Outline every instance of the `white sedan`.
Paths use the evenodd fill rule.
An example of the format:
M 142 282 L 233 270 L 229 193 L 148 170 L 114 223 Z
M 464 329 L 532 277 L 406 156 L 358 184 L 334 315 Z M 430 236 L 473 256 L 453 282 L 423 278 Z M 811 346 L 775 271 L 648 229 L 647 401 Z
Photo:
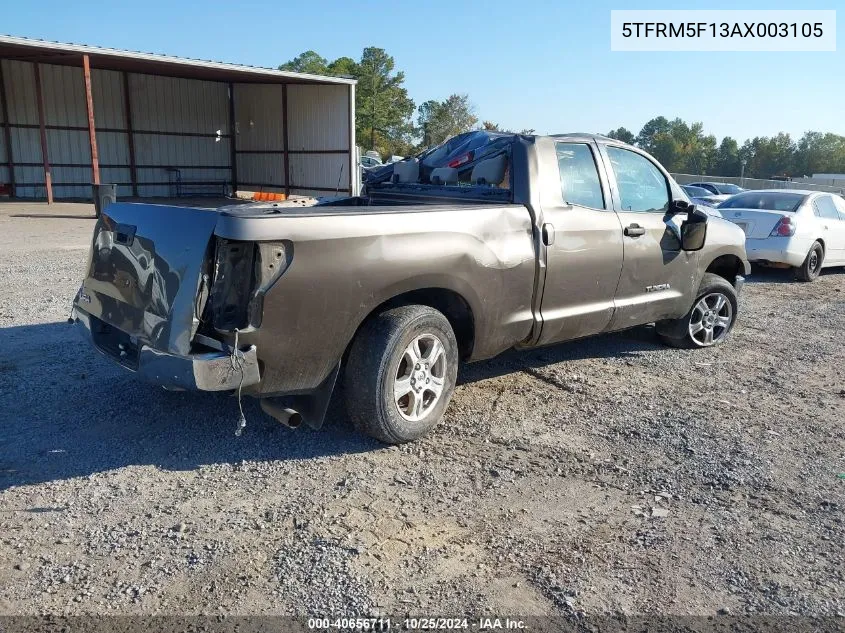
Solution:
M 797 277 L 804 281 L 813 281 L 824 267 L 845 266 L 845 199 L 835 194 L 792 189 L 748 191 L 736 195 L 716 207 L 724 218 L 740 226 L 746 234 L 746 250 L 749 261 L 767 265 L 795 267 Z

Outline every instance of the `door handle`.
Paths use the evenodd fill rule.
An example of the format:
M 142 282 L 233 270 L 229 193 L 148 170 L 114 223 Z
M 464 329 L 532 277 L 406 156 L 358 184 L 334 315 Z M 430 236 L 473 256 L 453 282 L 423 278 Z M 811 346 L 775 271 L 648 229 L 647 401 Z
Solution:
M 643 235 L 646 233 L 646 229 L 642 227 L 635 223 L 634 223 L 624 228 L 624 235 L 630 237 L 638 237 Z
M 550 223 L 545 223 L 542 227 L 542 237 L 543 243 L 547 246 L 553 245 L 555 240 L 555 233 L 554 226 Z

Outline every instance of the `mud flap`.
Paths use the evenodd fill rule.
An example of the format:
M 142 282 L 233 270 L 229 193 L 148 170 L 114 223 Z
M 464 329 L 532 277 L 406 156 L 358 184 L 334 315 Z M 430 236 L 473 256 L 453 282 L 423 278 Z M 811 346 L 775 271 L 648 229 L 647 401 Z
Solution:
M 266 398 L 278 407 L 292 409 L 300 414 L 304 423 L 311 428 L 316 430 L 322 427 L 340 370 L 341 363 L 338 363 L 322 383 L 312 391 L 305 394 L 300 394 Z

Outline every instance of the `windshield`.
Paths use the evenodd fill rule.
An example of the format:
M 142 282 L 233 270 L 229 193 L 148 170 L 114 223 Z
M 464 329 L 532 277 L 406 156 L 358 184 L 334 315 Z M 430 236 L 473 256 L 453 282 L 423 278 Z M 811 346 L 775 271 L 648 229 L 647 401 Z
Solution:
M 767 192 L 757 192 L 751 191 L 739 194 L 727 200 L 718 206 L 719 209 L 753 209 L 768 210 L 786 212 L 795 212 L 805 198 L 805 194 L 793 193 Z
M 724 194 L 733 195 L 741 193 L 745 191 L 745 190 L 735 185 L 731 184 L 714 184 L 714 186 L 720 194 Z

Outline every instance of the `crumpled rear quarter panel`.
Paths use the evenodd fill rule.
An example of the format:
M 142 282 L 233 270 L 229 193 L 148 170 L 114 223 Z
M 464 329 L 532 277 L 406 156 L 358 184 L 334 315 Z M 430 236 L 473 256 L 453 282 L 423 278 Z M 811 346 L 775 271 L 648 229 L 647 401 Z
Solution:
M 225 220 L 218 225 L 217 234 L 235 239 L 289 240 L 293 245 L 292 263 L 266 295 L 261 328 L 242 340 L 256 344 L 263 367 L 260 396 L 313 389 L 335 368 L 360 324 L 377 306 L 402 293 L 423 288 L 444 288 L 459 293 L 471 307 L 475 323 L 475 345 L 471 359 L 490 357 L 528 337 L 532 324 L 531 307 L 535 262 L 530 215 L 525 206 L 505 205 L 440 207 L 423 205 L 396 207 L 358 207 L 345 212 L 335 209 L 335 215 L 301 213 Z

